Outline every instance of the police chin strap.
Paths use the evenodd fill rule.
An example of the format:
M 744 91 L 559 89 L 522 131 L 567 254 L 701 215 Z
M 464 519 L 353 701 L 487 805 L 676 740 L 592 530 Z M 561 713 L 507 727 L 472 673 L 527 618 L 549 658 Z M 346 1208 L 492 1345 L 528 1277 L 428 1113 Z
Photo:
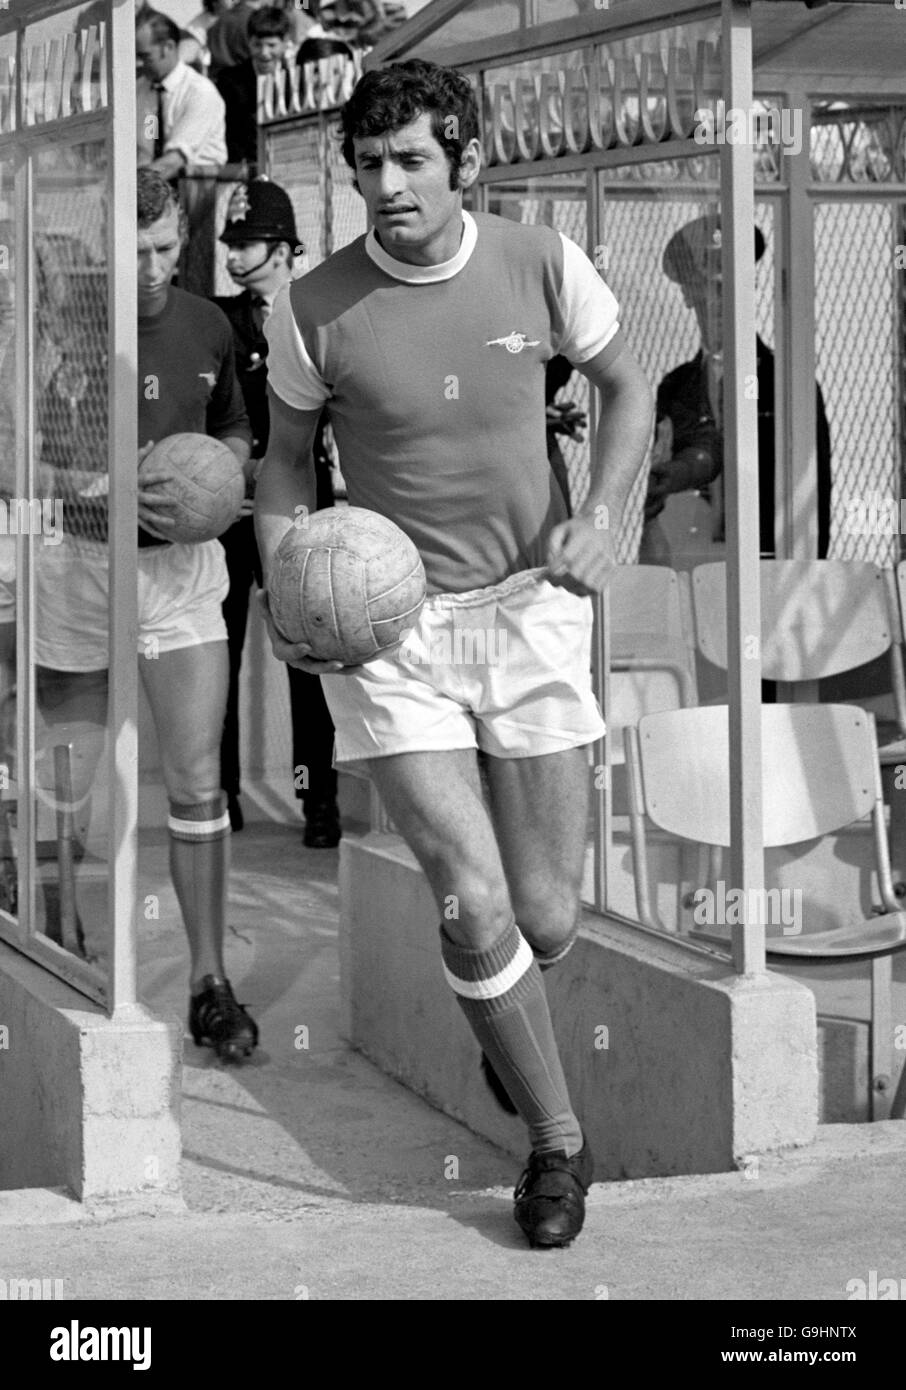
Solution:
M 251 275 L 255 273 L 269 261 L 273 252 L 274 246 L 279 243 L 270 244 L 270 248 L 262 260 L 257 264 L 250 267 L 243 271 L 231 271 L 230 273 L 232 278 L 237 281 L 245 281 Z

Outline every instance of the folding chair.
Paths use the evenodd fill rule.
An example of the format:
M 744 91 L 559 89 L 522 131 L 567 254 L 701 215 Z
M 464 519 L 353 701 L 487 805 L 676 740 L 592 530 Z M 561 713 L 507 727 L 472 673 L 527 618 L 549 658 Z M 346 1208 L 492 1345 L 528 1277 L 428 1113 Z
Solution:
M 612 764 L 622 762 L 622 729 L 648 712 L 696 705 L 697 695 L 688 578 L 669 568 L 650 565 L 627 565 L 616 568 L 609 583 L 610 645 L 610 698 L 606 714 Z
M 605 762 L 611 775 L 607 795 L 611 816 L 606 820 L 605 859 L 610 864 L 615 840 L 624 840 L 629 829 L 627 792 L 624 767 L 622 730 L 649 712 L 697 704 L 694 649 L 688 575 L 658 565 L 624 565 L 613 571 L 608 590 L 610 668 L 605 713 L 608 732 L 605 747 Z M 688 846 L 680 846 L 679 879 L 689 877 L 687 870 Z
M 765 848 L 796 845 L 841 831 L 870 817 L 880 905 L 873 915 L 822 931 L 808 931 L 808 912 L 802 934 L 767 933 L 767 959 L 811 966 L 846 960 L 871 962 L 871 1117 L 902 1117 L 906 1111 L 906 1068 L 891 1101 L 892 1043 L 892 954 L 906 948 L 906 912 L 900 909 L 892 883 L 873 715 L 850 705 L 768 705 L 762 708 L 763 831 Z M 675 837 L 711 846 L 729 846 L 729 771 L 727 706 L 713 706 L 650 714 L 624 733 L 630 786 L 632 839 L 638 916 L 645 925 L 664 930 L 651 906 L 647 849 L 649 823 Z M 731 933 L 719 930 L 694 934 L 728 946 Z
M 896 727 L 880 748 L 881 763 L 890 764 L 906 757 L 906 681 L 904 677 L 901 624 L 889 574 L 870 562 L 830 560 L 761 560 L 760 567 L 762 618 L 761 647 L 762 671 L 765 679 L 791 683 L 820 680 L 856 668 L 888 652 L 890 659 Z M 698 566 L 691 577 L 696 647 L 704 658 L 721 668 L 727 668 L 726 615 L 726 565 L 722 562 Z

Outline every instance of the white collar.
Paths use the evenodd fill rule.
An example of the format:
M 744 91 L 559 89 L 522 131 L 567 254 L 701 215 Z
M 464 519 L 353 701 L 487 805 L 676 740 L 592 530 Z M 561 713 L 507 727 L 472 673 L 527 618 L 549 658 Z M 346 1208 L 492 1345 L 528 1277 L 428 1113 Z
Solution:
M 373 227 L 368 233 L 365 240 L 365 250 L 370 259 L 382 270 L 395 279 L 413 284 L 434 283 L 450 279 L 463 269 L 474 250 L 477 240 L 477 226 L 473 217 L 463 209 L 463 233 L 459 248 L 453 257 L 445 262 L 430 266 L 412 265 L 390 256 L 378 243 Z
M 181 82 L 186 71 L 188 71 L 187 66 L 182 60 L 177 60 L 176 65 L 165 78 L 161 79 L 161 83 L 165 90 L 170 91 L 174 90 Z

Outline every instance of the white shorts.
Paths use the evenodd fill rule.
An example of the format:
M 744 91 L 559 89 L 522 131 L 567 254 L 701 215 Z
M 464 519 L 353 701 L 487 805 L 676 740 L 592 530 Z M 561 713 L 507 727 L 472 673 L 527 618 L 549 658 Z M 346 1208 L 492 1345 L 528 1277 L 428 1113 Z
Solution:
M 109 587 L 109 556 L 107 544 L 79 540 L 77 548 L 68 546 L 65 539 L 60 545 L 35 547 L 35 584 L 36 598 L 35 657 L 37 664 L 58 670 L 85 672 L 109 667 L 108 639 Z M 138 653 L 143 656 L 228 639 L 220 605 L 230 589 L 223 547 L 217 540 L 191 544 L 167 544 L 138 550 Z
M 438 594 L 427 598 L 414 629 L 401 646 L 345 673 L 320 678 L 336 730 L 335 764 L 342 765 L 407 752 L 476 748 L 500 758 L 531 757 L 586 745 L 603 736 L 605 728 L 591 684 L 592 603 L 543 579 L 544 570 L 530 570 L 510 577 L 497 585 L 459 594 Z

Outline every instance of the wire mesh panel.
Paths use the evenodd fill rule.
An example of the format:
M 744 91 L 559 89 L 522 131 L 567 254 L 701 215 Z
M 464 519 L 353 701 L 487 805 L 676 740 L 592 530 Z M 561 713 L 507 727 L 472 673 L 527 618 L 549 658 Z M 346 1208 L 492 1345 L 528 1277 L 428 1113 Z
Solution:
M 39 6 L 0 11 L 0 262 L 0 808 L 0 931 L 95 1000 L 134 997 L 134 985 L 121 968 L 117 982 L 107 978 L 109 871 L 106 809 L 110 784 L 106 771 L 108 592 L 108 461 L 112 421 L 118 421 L 122 443 L 122 398 L 109 393 L 110 373 L 124 377 L 123 348 L 117 365 L 109 361 L 108 285 L 116 269 L 108 264 L 111 204 L 109 171 L 116 139 L 108 78 L 112 30 L 122 52 L 127 34 L 121 6 L 113 22 L 110 4 L 56 6 L 47 0 Z M 126 878 L 134 848 L 127 845 L 120 825 L 115 849 Z M 130 899 L 119 958 L 125 963 L 134 904 Z M 127 311 L 116 305 L 120 341 L 128 349 Z M 91 801 L 103 812 L 90 835 Z M 97 612 L 89 622 L 88 571 Z M 85 642 L 89 631 L 99 646 L 90 656 Z
M 587 251 L 587 211 L 586 174 L 563 174 L 541 179 L 525 179 L 490 185 L 488 189 L 488 211 L 525 224 L 549 226 L 562 233 Z M 574 431 L 559 433 L 556 442 L 566 467 L 572 507 L 580 506 L 588 490 L 590 446 L 586 430 L 577 425 Z M 580 373 L 574 373 L 565 385 L 556 392 L 555 399 L 561 405 L 567 400 L 573 403 L 577 411 L 587 417 L 588 405 L 588 383 Z
M 703 219 L 719 216 L 717 185 L 703 178 L 680 189 L 673 183 L 657 188 L 649 165 L 644 189 L 625 179 L 626 170 L 602 172 L 600 258 L 608 265 L 607 277 L 621 305 L 621 324 L 654 389 L 683 364 L 691 364 L 702 348 L 701 313 L 697 313 L 693 295 L 665 271 L 665 250 L 682 228 L 693 227 Z M 665 523 L 670 525 L 671 548 L 661 561 L 683 569 L 723 548 L 718 488 L 692 495 L 671 494 L 665 508 Z M 774 339 L 773 248 L 773 210 L 769 203 L 760 203 L 756 212 L 765 247 L 756 278 L 756 317 L 759 337 L 770 348 Z M 630 496 L 619 541 L 619 562 L 628 564 L 640 557 L 645 519 L 644 514 L 649 467 L 643 468 Z M 720 270 L 714 266 L 706 308 L 719 329 L 721 313 Z M 702 177 L 716 171 L 716 159 L 695 161 Z M 721 338 L 709 344 L 713 352 L 722 352 Z M 658 448 L 656 435 L 651 449 Z
M 329 251 L 338 250 L 366 231 L 366 217 L 364 201 L 353 186 L 354 175 L 342 154 L 341 127 L 338 118 L 327 118 L 325 122 L 324 151 L 328 175 L 329 211 L 328 225 L 330 234 Z
M 0 911 L 15 919 L 18 915 L 19 905 L 16 833 L 17 789 L 16 667 L 16 539 L 6 526 L 0 534 Z M 12 202 L 13 159 L 0 159 L 0 189 L 3 194 L 0 224 L 0 397 L 0 514 L 9 519 L 12 500 L 17 494 L 16 465 L 17 442 L 16 313 L 16 232 Z
M 78 950 L 80 923 L 90 923 L 83 949 L 102 962 L 107 943 L 107 835 L 91 834 L 91 806 L 106 803 L 106 661 L 103 649 L 92 663 L 82 642 L 88 596 L 84 583 L 106 586 L 108 567 L 108 378 L 107 269 L 105 251 L 106 145 L 102 140 L 89 144 L 55 145 L 37 151 L 34 160 L 34 210 L 38 266 L 35 305 L 38 352 L 36 392 L 37 451 L 36 480 L 45 515 L 40 538 L 33 542 L 35 577 L 35 657 L 38 718 L 35 769 L 38 837 L 36 926 L 53 939 Z
M 288 191 L 295 212 L 297 226 L 306 250 L 301 266 L 303 271 L 311 270 L 330 254 L 353 240 L 367 229 L 364 202 L 352 186 L 353 175 L 342 156 L 339 137 L 340 124 L 336 115 L 318 114 L 292 125 L 270 127 L 266 133 L 267 168 L 269 177 Z
M 818 203 L 815 208 L 816 279 L 816 351 L 832 436 L 833 484 L 832 555 L 839 558 L 867 560 L 888 566 L 899 560 L 899 502 L 902 465 L 897 388 L 903 366 L 898 344 L 896 285 L 895 253 L 899 209 L 895 202 Z

